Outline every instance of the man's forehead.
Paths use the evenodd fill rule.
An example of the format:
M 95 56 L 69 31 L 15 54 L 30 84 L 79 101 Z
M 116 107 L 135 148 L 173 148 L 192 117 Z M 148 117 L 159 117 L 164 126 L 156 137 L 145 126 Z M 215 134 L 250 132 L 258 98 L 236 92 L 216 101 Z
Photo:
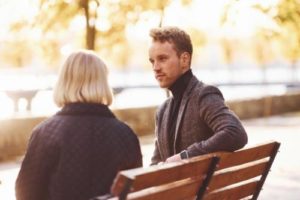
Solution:
M 175 49 L 173 43 L 166 41 L 162 42 L 158 41 L 153 41 L 149 49 L 151 52 L 151 50 L 154 51 L 152 50 L 159 51 L 163 51 L 167 49 L 170 50 L 171 47 L 174 51 Z
M 153 40 L 152 43 L 153 44 L 169 45 L 173 45 L 174 43 L 172 41 L 166 40 Z

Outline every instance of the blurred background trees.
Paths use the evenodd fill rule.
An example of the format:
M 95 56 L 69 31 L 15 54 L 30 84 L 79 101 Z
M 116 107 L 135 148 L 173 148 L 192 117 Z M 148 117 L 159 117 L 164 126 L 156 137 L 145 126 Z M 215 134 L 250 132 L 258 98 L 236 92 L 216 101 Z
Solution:
M 31 17 L 12 22 L 5 38 L 1 39 L 0 54 L 2 65 L 20 68 L 37 63 L 36 59 L 40 59 L 51 68 L 57 68 L 62 58 L 74 49 L 80 48 L 93 49 L 120 68 L 124 69 L 128 68 L 132 59 L 148 61 L 146 57 L 140 58 L 139 49 L 143 49 L 146 45 L 132 34 L 137 27 L 141 27 L 150 21 L 152 26 L 176 25 L 183 26 L 191 35 L 195 49 L 195 57 L 199 56 L 204 46 L 217 41 L 223 56 L 223 61 L 230 69 L 236 67 L 235 62 L 240 52 L 245 51 L 265 71 L 269 63 L 278 57 L 282 57 L 290 62 L 292 67 L 296 69 L 300 54 L 300 4 L 298 0 L 280 0 L 269 3 L 257 1 L 251 1 L 223 0 L 223 14 L 219 18 L 219 26 L 215 34 L 199 25 L 201 19 L 197 19 L 186 15 L 193 14 L 188 12 L 182 13 L 176 13 L 174 6 L 190 9 L 199 2 L 192 0 L 108 0 L 27 0 L 35 9 Z M 252 34 L 240 36 L 246 27 L 252 27 Z M 254 25 L 244 20 L 252 18 L 258 19 Z M 177 21 L 170 22 L 167 15 L 173 15 Z M 192 22 L 186 22 L 186 18 L 192 18 Z M 205 6 L 205 2 L 200 5 Z M 144 35 L 145 39 L 149 35 Z
M 74 48 L 84 48 L 98 51 L 116 61 L 119 66 L 126 66 L 130 53 L 130 46 L 126 37 L 126 29 L 130 26 L 138 22 L 141 14 L 150 11 L 154 14 L 159 15 L 160 21 L 156 25 L 161 26 L 163 22 L 163 16 L 164 10 L 171 1 L 167 0 L 160 1 L 160 0 L 149 1 L 145 0 L 124 0 L 120 1 L 116 0 L 112 1 L 90 0 L 40 0 L 39 5 L 39 12 L 30 26 L 41 30 L 41 49 L 44 56 L 49 57 L 45 60 L 59 60 L 59 51 L 68 51 L 69 45 L 61 49 L 63 41 L 67 42 L 75 39 L 76 43 Z M 186 4 L 191 1 L 182 0 L 182 3 Z
M 262 63 L 262 65 L 268 61 L 274 59 L 274 51 L 279 50 L 279 54 L 286 60 L 290 63 L 290 67 L 292 68 L 291 80 L 296 82 L 296 75 L 295 71 L 300 57 L 300 2 L 297 0 L 279 0 L 275 6 L 263 6 L 258 4 L 254 5 L 254 9 L 255 8 L 265 15 L 271 18 L 276 25 L 276 27 L 261 28 L 257 33 L 257 38 L 255 39 L 261 41 L 258 44 L 257 48 L 254 48 L 256 53 L 258 62 Z M 265 65 L 263 68 L 265 69 Z
M 285 58 L 289 60 L 294 72 L 296 69 L 298 59 L 299 61 L 300 55 L 300 2 L 297 0 L 281 0 L 278 5 L 277 8 L 277 14 L 273 16 L 274 19 L 282 29 L 281 28 L 281 32 L 280 36 L 282 48 L 282 52 L 285 57 Z M 293 73 L 292 78 L 295 82 L 296 80 L 295 73 Z

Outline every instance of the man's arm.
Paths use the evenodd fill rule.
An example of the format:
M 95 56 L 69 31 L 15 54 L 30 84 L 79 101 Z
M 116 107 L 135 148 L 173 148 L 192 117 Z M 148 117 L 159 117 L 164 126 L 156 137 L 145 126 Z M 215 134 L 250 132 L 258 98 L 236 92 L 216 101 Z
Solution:
M 213 152 L 220 151 L 234 151 L 239 149 L 243 147 L 247 142 L 247 135 L 245 130 L 237 116 L 225 105 L 224 100 L 221 93 L 217 88 L 212 86 L 208 86 L 205 90 L 199 102 L 200 116 L 214 133 L 211 137 L 204 141 L 201 141 L 193 144 L 187 148 L 188 153 L 190 157 Z
M 161 113 L 165 104 L 163 104 L 157 111 L 155 117 L 155 147 L 152 158 L 151 159 L 151 165 L 155 165 L 160 163 L 161 162 L 165 162 L 162 159 L 159 149 L 158 141 L 159 127 L 158 127 L 160 123 L 159 121 L 160 117 L 159 116 L 163 113 Z
M 155 147 L 153 155 L 151 159 L 151 165 L 155 165 L 161 162 L 163 162 L 163 159 L 162 161 L 161 157 L 158 147 L 158 142 L 156 137 L 155 142 Z

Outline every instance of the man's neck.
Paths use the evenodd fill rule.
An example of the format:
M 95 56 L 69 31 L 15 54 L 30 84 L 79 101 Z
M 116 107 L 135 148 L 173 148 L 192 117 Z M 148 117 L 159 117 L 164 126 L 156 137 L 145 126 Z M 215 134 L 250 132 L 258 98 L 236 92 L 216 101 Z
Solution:
M 189 82 L 193 75 L 191 69 L 190 69 L 187 71 L 178 78 L 169 88 L 170 92 L 171 91 L 174 98 L 181 98 Z

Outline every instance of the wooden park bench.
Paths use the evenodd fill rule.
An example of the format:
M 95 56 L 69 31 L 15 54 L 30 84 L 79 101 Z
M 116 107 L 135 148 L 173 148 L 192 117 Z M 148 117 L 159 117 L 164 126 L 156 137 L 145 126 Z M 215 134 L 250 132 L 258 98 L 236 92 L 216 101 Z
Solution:
M 230 200 L 243 199 L 257 199 L 279 148 L 280 144 L 273 141 L 251 147 L 242 149 L 235 152 L 218 152 L 187 159 L 179 162 L 141 168 L 120 171 L 115 179 L 111 189 L 111 197 L 95 197 L 93 200 L 107 199 L 112 200 L 127 200 L 189 200 L 193 199 L 218 200 L 226 199 Z
M 216 153 L 212 155 L 217 156 L 220 158 L 217 169 L 215 171 L 210 181 L 203 199 L 207 200 L 220 199 L 253 199 L 257 199 L 260 192 L 277 153 L 280 145 L 281 144 L 277 142 L 273 141 L 240 150 L 232 153 Z M 201 157 L 211 156 L 209 155 L 205 155 Z

